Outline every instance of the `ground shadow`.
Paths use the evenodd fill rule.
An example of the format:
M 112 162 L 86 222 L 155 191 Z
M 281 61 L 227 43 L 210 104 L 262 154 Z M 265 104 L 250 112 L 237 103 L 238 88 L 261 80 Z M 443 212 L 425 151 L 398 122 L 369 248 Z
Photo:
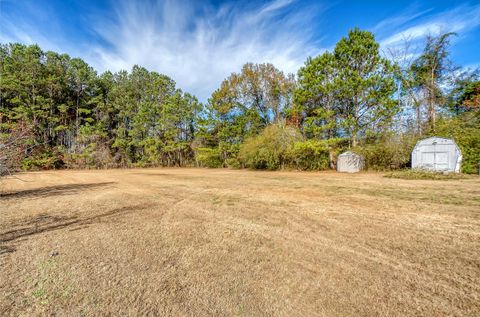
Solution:
M 0 200 L 6 200 L 22 198 L 43 198 L 51 196 L 71 195 L 76 194 L 82 191 L 95 189 L 106 186 L 116 183 L 114 182 L 104 182 L 100 183 L 74 184 L 59 185 L 43 187 L 38 188 L 19 191 L 14 192 L 0 193 Z
M 16 248 L 12 246 L 6 245 L 0 245 L 0 256 L 4 254 L 11 253 L 16 251 Z
M 11 242 L 21 238 L 46 232 L 65 228 L 83 226 L 100 221 L 105 218 L 127 213 L 129 212 L 142 210 L 148 208 L 151 204 L 141 204 L 139 205 L 127 206 L 110 210 L 106 212 L 86 217 L 80 217 L 76 216 L 68 217 L 51 216 L 44 214 L 33 217 L 25 221 L 18 222 L 10 226 L 16 229 L 14 229 L 0 233 L 0 243 Z

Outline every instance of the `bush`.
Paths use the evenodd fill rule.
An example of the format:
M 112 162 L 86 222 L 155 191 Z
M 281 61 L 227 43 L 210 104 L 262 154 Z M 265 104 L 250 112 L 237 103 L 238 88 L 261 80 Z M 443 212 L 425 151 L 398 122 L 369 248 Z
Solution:
M 220 152 L 218 148 L 197 148 L 195 152 L 195 158 L 198 166 L 202 167 L 215 168 L 221 167 L 223 166 L 223 162 L 220 156 Z
M 62 154 L 56 151 L 52 152 L 50 151 L 48 152 L 42 152 L 39 154 L 30 156 L 23 159 L 22 164 L 22 170 L 37 170 L 58 169 L 64 167 L 64 164 Z
M 354 149 L 355 152 L 365 157 L 365 164 L 368 169 L 379 170 L 383 170 L 381 171 L 405 168 L 409 166 L 411 158 L 411 153 L 418 139 L 417 137 L 411 134 L 404 134 L 399 136 L 388 134 L 372 140 L 368 140 Z
M 437 136 L 450 138 L 454 139 L 457 144 L 460 148 L 462 153 L 463 159 L 461 168 L 463 173 L 472 174 L 478 173 L 478 164 L 480 161 L 480 117 L 479 113 L 465 113 L 459 117 L 439 120 L 435 135 Z
M 266 128 L 257 136 L 249 138 L 241 145 L 238 157 L 240 162 L 246 167 L 258 169 L 264 169 L 273 170 L 283 168 L 288 164 L 290 160 L 289 155 L 293 149 L 295 143 L 303 139 L 302 135 L 298 129 L 288 126 L 283 123 L 270 125 Z
M 418 169 L 411 169 L 409 170 L 404 170 L 391 172 L 385 175 L 385 177 L 412 180 L 443 180 L 462 179 L 470 178 L 466 175 L 455 173 L 448 173 L 436 172 Z
M 240 169 L 242 166 L 240 161 L 236 158 L 229 158 L 225 160 L 225 162 L 226 166 L 233 169 Z
M 228 166 L 227 160 L 228 161 L 232 164 L 233 160 L 237 160 L 238 162 L 238 152 L 239 154 L 241 144 L 235 143 L 231 143 L 223 141 L 220 141 L 218 145 L 219 155 L 222 161 L 222 165 L 224 166 Z
M 302 170 L 324 170 L 329 168 L 329 149 L 324 141 L 314 140 L 307 140 L 303 141 L 295 142 L 289 152 L 288 155 L 290 162 L 289 162 L 292 167 Z
M 22 121 L 16 124 L 0 124 L 0 177 L 6 175 L 13 173 L 20 170 L 22 166 L 22 162 L 25 158 L 27 152 L 35 148 L 34 136 L 30 126 Z M 2 116 L 0 113 L 0 122 Z

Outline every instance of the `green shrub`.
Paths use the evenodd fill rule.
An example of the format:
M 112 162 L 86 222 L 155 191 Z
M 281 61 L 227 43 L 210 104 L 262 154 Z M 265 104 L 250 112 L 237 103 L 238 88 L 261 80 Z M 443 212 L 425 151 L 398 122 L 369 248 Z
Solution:
M 438 120 L 436 131 L 433 135 L 450 138 L 454 139 L 457 144 L 460 148 L 463 156 L 461 169 L 463 173 L 472 174 L 478 174 L 478 164 L 480 161 L 480 115 L 473 113 L 466 113 L 458 117 Z
M 365 157 L 366 168 L 374 170 L 391 170 L 405 168 L 409 165 L 411 158 L 411 153 L 418 139 L 417 137 L 411 134 L 404 134 L 399 136 L 390 134 L 372 139 L 368 139 L 359 146 L 353 149 L 357 153 Z
M 295 143 L 303 139 L 302 135 L 298 129 L 288 126 L 283 123 L 270 125 L 266 128 L 257 136 L 249 138 L 241 145 L 238 158 L 241 163 L 246 167 L 258 169 L 264 169 L 273 170 L 286 167 L 290 160 L 289 155 L 293 148 Z
M 238 152 L 239 154 L 241 144 L 225 142 L 226 141 L 220 141 L 218 145 L 219 155 L 222 161 L 222 166 L 228 165 L 227 160 L 233 159 L 238 160 Z
M 290 166 L 302 170 L 324 170 L 329 168 L 329 149 L 324 141 L 314 140 L 310 139 L 310 140 L 295 142 L 290 150 L 288 154 Z
M 63 158 L 61 154 L 57 152 L 52 152 L 48 151 L 50 152 L 45 152 L 35 155 L 30 156 L 23 159 L 22 164 L 22 170 L 35 170 L 58 169 L 64 166 Z
M 198 166 L 202 167 L 215 168 L 222 167 L 223 165 L 223 161 L 220 156 L 220 152 L 218 148 L 197 148 L 195 152 L 195 158 Z
M 225 160 L 225 162 L 226 166 L 233 169 L 240 169 L 242 167 L 241 164 L 237 158 L 229 158 Z

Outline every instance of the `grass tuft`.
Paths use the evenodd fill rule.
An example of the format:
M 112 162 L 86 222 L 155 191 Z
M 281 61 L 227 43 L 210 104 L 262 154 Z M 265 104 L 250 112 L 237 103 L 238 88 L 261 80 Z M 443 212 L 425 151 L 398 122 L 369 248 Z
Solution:
M 430 171 L 417 169 L 411 169 L 407 170 L 394 171 L 386 174 L 383 176 L 389 178 L 394 178 L 412 180 L 450 180 L 467 179 L 472 177 L 467 175 L 458 173 L 447 173 Z

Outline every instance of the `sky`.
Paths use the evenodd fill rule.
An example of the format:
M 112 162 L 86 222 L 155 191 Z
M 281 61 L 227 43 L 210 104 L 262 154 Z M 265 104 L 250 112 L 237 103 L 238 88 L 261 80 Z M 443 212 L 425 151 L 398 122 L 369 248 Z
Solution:
M 452 41 L 451 57 L 455 65 L 473 69 L 480 65 L 480 0 L 472 1 L 411 1 L 391 0 L 373 1 L 272 0 L 260 1 L 154 0 L 150 1 L 118 0 L 104 1 L 90 0 L 0 0 L 0 43 L 18 42 L 26 44 L 38 44 L 41 48 L 82 58 L 99 72 L 129 69 L 136 64 L 169 76 L 177 82 L 178 87 L 197 96 L 202 101 L 206 101 L 223 80 L 233 72 L 238 72 L 246 62 L 262 63 L 269 62 L 286 73 L 296 73 L 308 57 L 333 49 L 336 43 L 354 27 L 373 32 L 384 56 L 399 55 L 412 58 L 421 52 L 423 41 L 428 34 L 434 35 L 443 32 L 457 32 Z

